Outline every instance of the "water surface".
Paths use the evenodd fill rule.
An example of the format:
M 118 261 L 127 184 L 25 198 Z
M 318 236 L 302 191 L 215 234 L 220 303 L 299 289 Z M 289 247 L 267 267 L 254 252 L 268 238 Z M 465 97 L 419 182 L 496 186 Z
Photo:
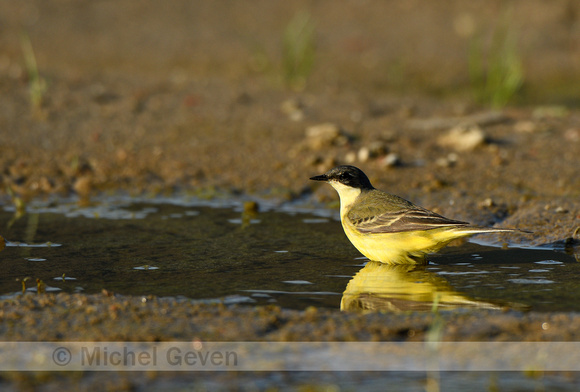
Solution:
M 580 311 L 579 294 L 580 264 L 570 255 L 552 250 L 524 249 L 501 249 L 470 243 L 457 247 L 448 247 L 441 253 L 430 257 L 430 264 L 423 267 L 396 267 L 370 262 L 360 255 L 347 240 L 333 210 L 300 209 L 291 205 L 275 207 L 262 204 L 260 213 L 244 212 L 242 203 L 233 201 L 206 202 L 198 200 L 107 198 L 89 207 L 79 207 L 72 201 L 37 202 L 29 206 L 27 214 L 15 220 L 12 206 L 6 204 L 0 211 L 0 234 L 8 241 L 6 249 L 0 253 L 3 269 L 0 275 L 1 295 L 15 295 L 21 292 L 23 284 L 28 291 L 36 291 L 38 279 L 45 283 L 47 291 L 95 293 L 105 290 L 127 295 L 179 296 L 201 301 L 255 304 L 273 303 L 285 307 L 299 309 L 315 306 L 349 310 L 365 309 L 394 311 L 431 310 L 434 301 L 440 309 L 473 308 L 511 308 L 544 311 Z

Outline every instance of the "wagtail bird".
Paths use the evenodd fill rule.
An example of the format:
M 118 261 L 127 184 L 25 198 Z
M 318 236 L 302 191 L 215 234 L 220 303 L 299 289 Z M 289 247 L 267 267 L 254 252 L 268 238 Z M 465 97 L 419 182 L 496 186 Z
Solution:
M 391 264 L 426 263 L 425 254 L 436 252 L 453 240 L 480 233 L 501 232 L 524 232 L 516 229 L 484 227 L 471 225 L 466 222 L 449 219 L 414 204 L 400 197 L 375 189 L 364 172 L 353 166 L 344 165 L 332 169 L 324 174 L 310 178 L 311 180 L 328 182 L 338 192 L 340 200 L 340 215 L 343 228 L 351 243 L 365 256 L 371 260 Z

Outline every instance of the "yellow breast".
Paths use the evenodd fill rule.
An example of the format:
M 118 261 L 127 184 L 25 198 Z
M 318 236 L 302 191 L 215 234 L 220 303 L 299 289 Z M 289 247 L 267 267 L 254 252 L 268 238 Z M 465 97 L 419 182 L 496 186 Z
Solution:
M 410 231 L 395 233 L 360 233 L 344 215 L 341 218 L 343 228 L 347 236 L 351 242 L 360 252 L 371 260 L 376 261 L 393 264 L 424 263 L 426 254 L 438 251 L 454 239 L 469 235 L 463 233 L 450 230 L 447 228 L 418 231 Z

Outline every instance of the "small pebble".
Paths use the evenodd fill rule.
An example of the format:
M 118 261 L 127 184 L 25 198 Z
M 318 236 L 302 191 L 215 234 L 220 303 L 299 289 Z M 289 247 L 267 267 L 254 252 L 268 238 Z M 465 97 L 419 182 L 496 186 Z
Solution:
M 455 165 L 456 164 L 458 159 L 458 155 L 455 153 L 451 153 L 446 156 L 447 157 L 442 157 L 438 158 L 435 162 L 438 166 L 445 167 L 451 167 Z
M 479 207 L 484 207 L 489 208 L 494 206 L 495 205 L 494 201 L 490 198 L 486 198 L 486 199 L 479 203 Z
M 453 148 L 458 151 L 471 151 L 484 144 L 486 140 L 486 136 L 483 130 L 479 126 L 475 125 L 471 126 L 460 125 L 453 128 L 443 135 L 439 137 L 437 141 L 440 146 Z
M 313 150 L 319 150 L 333 145 L 340 146 L 345 145 L 348 141 L 347 135 L 341 130 L 339 126 L 333 123 L 325 123 L 311 126 L 306 129 L 306 139 L 305 141 L 308 147 Z
M 525 133 L 532 133 L 536 131 L 537 129 L 537 125 L 532 121 L 519 121 L 514 125 L 514 129 L 516 132 Z
M 304 119 L 304 113 L 303 106 L 299 100 L 293 99 L 288 99 L 282 103 L 280 108 L 283 113 L 288 116 L 290 120 L 298 122 Z
M 380 161 L 381 166 L 386 167 L 394 167 L 400 165 L 401 161 L 398 155 L 394 153 L 389 153 Z
M 367 162 L 371 156 L 371 153 L 368 147 L 361 147 L 358 152 L 357 155 L 358 160 L 361 162 Z
M 349 151 L 345 156 L 344 161 L 345 159 L 345 163 L 350 164 L 352 164 L 356 162 L 357 156 L 356 152 L 352 151 Z

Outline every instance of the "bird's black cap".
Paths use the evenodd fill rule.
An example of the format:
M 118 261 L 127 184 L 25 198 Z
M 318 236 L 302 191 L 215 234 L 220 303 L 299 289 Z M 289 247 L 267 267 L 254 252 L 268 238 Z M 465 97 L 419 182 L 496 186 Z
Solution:
M 356 167 L 348 165 L 343 165 L 334 168 L 321 175 L 315 176 L 310 178 L 311 180 L 320 181 L 336 181 L 350 187 L 361 189 L 373 189 L 371 182 L 363 171 Z

